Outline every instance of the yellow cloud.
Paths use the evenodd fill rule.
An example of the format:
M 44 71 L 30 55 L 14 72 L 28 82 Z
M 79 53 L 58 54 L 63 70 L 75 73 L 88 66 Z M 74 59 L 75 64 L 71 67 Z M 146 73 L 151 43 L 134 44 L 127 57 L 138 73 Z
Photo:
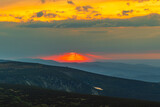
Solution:
M 56 20 L 65 20 L 70 19 L 81 20 L 85 20 L 102 19 L 109 18 L 124 19 L 139 16 L 144 16 L 149 14 L 154 13 L 160 14 L 160 1 L 158 0 L 89 0 L 85 1 L 79 0 L 32 0 L 6 0 L 4 1 L 0 1 L 0 12 L 1 10 L 0 16 L 0 20 L 1 22 L 5 21 L 12 22 L 20 22 L 39 21 L 48 22 Z

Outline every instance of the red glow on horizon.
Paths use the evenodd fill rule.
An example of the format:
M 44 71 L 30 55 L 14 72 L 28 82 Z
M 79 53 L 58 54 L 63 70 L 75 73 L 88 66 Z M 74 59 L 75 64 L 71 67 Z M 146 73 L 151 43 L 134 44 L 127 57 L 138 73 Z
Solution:
M 73 62 L 80 63 L 86 62 L 90 62 L 94 61 L 90 58 L 81 54 L 73 52 L 69 52 L 71 53 L 66 53 L 62 55 L 55 55 L 51 56 L 41 57 L 41 59 L 48 60 L 53 60 L 58 62 L 62 62 L 73 63 Z
M 74 62 L 79 63 L 90 62 L 99 61 L 114 60 L 135 60 L 140 59 L 138 60 L 143 59 L 143 60 L 146 59 L 160 59 L 160 53 L 111 53 L 107 54 L 103 53 L 92 53 L 94 54 L 88 53 L 82 53 L 82 54 L 74 52 L 69 52 L 71 53 L 66 53 L 58 55 L 47 56 L 41 57 L 35 57 L 38 58 L 45 60 L 53 60 L 59 62 L 74 63 Z
M 86 55 L 95 59 L 98 60 L 102 59 L 103 60 L 111 60 L 112 58 L 105 57 L 101 55 L 102 56 L 98 55 L 90 54 L 86 54 Z

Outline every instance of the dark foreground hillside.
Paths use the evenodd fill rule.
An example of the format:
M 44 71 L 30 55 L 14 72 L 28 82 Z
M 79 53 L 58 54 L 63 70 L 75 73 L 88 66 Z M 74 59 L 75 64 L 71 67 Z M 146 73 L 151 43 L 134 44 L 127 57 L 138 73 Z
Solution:
M 77 93 L 85 94 L 98 95 L 114 97 L 127 98 L 137 99 L 141 100 L 160 101 L 160 84 L 158 83 L 153 83 L 138 81 L 119 78 L 115 78 L 113 77 L 100 75 L 87 72 L 81 70 L 64 67 L 50 66 L 39 64 L 32 63 L 12 62 L 1 62 L 0 65 L 0 83 L 9 84 L 18 84 L 31 86 L 35 86 L 49 89 L 58 90 Z
M 160 102 L 143 101 L 130 99 L 113 98 L 109 97 L 97 96 L 90 95 L 86 95 L 71 93 L 56 91 L 45 89 L 35 87 L 27 86 L 14 85 L 0 84 L 0 107 L 73 107 L 77 106 L 82 107 L 160 107 Z

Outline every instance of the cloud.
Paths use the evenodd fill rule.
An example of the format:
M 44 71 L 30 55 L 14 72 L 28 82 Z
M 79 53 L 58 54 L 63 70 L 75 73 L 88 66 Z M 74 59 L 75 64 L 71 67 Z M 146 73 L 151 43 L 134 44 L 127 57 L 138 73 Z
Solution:
M 54 28 L 81 28 L 85 27 L 83 28 L 90 27 L 118 27 L 125 26 L 123 27 L 134 26 L 136 27 L 141 26 L 160 26 L 160 15 L 158 14 L 150 14 L 150 15 L 138 17 L 136 17 L 128 19 L 111 19 L 95 20 L 75 20 L 73 19 L 60 21 L 46 22 L 37 22 L 27 23 L 23 23 L 19 26 L 24 27 L 39 28 L 43 27 Z M 58 16 L 55 13 L 55 15 L 53 14 L 54 17 Z M 39 13 L 40 14 L 39 16 L 43 15 L 41 14 L 43 13 Z
M 94 8 L 88 5 L 85 6 L 78 6 L 75 8 L 78 12 L 85 11 L 83 12 L 88 12 L 90 8 L 91 9 L 92 9 Z
M 42 17 L 43 15 L 43 11 L 36 13 L 37 18 L 38 17 Z
M 51 18 L 55 18 L 58 14 L 48 12 L 47 10 L 43 10 L 43 11 L 38 12 L 34 14 L 31 18 L 37 17 L 38 18 L 42 17 Z
M 20 20 L 24 17 L 15 17 L 16 19 L 20 19 Z
M 74 2 L 69 0 L 70 1 L 67 1 L 68 4 L 75 5 Z
M 47 1 L 45 0 L 41 0 L 41 3 L 45 3 Z
M 122 15 L 126 16 L 130 15 L 128 14 L 133 12 L 133 10 L 128 10 L 126 11 L 125 9 L 123 12 L 122 10 Z
M 125 3 L 129 6 L 130 6 L 130 3 Z
M 57 16 L 57 14 L 51 13 L 47 13 L 49 14 L 45 14 L 44 16 L 49 18 L 53 18 Z
M 98 0 L 83 1 L 83 0 L 79 2 L 75 0 L 22 0 L 24 1 L 20 0 L 19 1 L 15 0 L 16 1 L 17 1 L 16 3 L 11 5 L 11 4 L 5 7 L 0 6 L 1 10 L 5 10 L 0 13 L 0 22 L 6 22 L 4 21 L 15 22 L 29 22 L 30 20 L 37 21 L 49 22 L 55 20 L 65 20 L 69 19 L 84 20 L 92 20 L 108 18 L 115 18 L 120 19 L 129 18 L 137 16 L 141 16 L 146 15 L 152 13 L 159 13 L 160 7 L 158 7 L 158 5 L 160 1 L 151 3 L 154 0 L 149 1 L 145 3 L 140 3 L 143 1 L 148 1 L 146 0 L 104 0 L 96 1 Z M 48 13 L 51 15 L 47 15 L 47 19 L 44 14 L 45 12 L 43 10 L 48 11 L 45 13 Z M 1 0 L 7 3 L 6 1 L 14 1 L 14 0 Z M 10 6 L 14 8 L 10 9 L 12 8 L 7 9 Z M 97 11 L 97 13 L 93 13 L 93 11 Z M 20 7 L 23 6 L 23 9 Z M 12 15 L 14 16 L 12 18 L 11 14 Z M 18 17 L 22 17 L 23 18 L 18 18 Z M 112 5 L 114 5 L 114 9 L 113 7 Z M 121 3 L 121 5 L 118 4 Z M 34 5 L 37 4 L 39 5 Z

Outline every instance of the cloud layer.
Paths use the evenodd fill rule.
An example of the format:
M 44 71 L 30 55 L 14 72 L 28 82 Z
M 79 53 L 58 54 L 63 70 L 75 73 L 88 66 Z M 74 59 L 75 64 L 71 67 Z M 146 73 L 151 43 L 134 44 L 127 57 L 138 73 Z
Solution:
M 116 19 L 127 19 L 135 17 L 144 16 L 151 14 L 160 14 L 160 9 L 159 4 L 160 6 L 160 1 L 158 0 L 90 0 L 86 1 L 78 0 L 7 0 L 3 1 L 0 1 L 0 10 L 4 10 L 0 12 L 0 22 L 32 22 L 30 21 L 36 22 L 38 21 L 43 22 L 47 22 L 60 21 L 73 19 L 76 20 L 95 20 Z
M 75 20 L 73 19 L 61 21 L 45 22 L 34 22 L 24 23 L 20 25 L 22 27 L 40 28 L 42 27 L 53 28 L 74 28 L 97 27 L 121 27 L 136 26 L 134 27 L 143 26 L 160 26 L 160 15 L 158 14 L 152 14 L 145 16 L 137 17 L 126 19 L 112 19 L 96 20 Z M 42 15 L 42 13 L 37 13 L 37 17 Z M 51 16 L 54 16 L 52 17 L 56 16 L 56 14 Z M 48 16 L 48 14 L 45 15 Z M 85 11 L 87 11 L 86 9 Z M 126 12 L 125 14 L 127 14 Z

